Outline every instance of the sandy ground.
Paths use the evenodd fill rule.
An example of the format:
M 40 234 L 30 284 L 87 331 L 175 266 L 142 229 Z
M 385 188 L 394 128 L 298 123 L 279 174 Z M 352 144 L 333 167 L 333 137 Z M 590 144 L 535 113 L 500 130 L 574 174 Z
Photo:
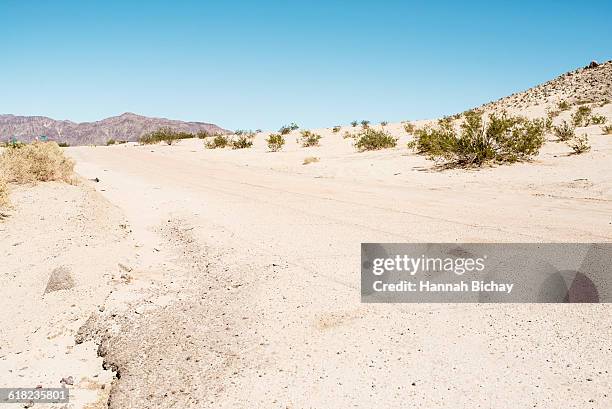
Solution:
M 281 407 L 286 408 L 358 407 L 611 408 L 612 328 L 609 305 L 368 305 L 360 303 L 360 242 L 612 242 L 612 136 L 601 135 L 601 127 L 593 126 L 579 130 L 589 133 L 593 150 L 575 157 L 564 143 L 548 142 L 535 162 L 473 170 L 434 171 L 430 162 L 405 150 L 405 133 L 396 149 L 358 154 L 347 139 L 326 129 L 319 148 L 299 148 L 292 133 L 283 152 L 269 153 L 260 134 L 252 150 L 205 150 L 201 140 L 186 140 L 174 145 L 68 148 L 68 152 L 77 162 L 77 172 L 86 180 L 80 187 L 44 187 L 15 198 L 22 211 L 3 225 L 2 254 L 10 254 L 0 276 L 15 296 L 5 306 L 10 311 L 31 308 L 33 314 L 69 314 L 74 290 L 82 300 L 82 312 L 67 333 L 77 336 L 72 351 L 82 350 L 87 368 L 72 367 L 75 378 L 109 375 L 101 369 L 93 345 L 99 344 L 105 367 L 116 371 L 109 402 L 111 408 Z M 89 211 L 70 210 L 88 216 L 79 224 L 57 217 L 42 223 L 65 223 L 67 238 L 91 234 L 93 241 L 86 250 L 73 241 L 60 250 L 31 224 L 28 232 L 19 231 L 20 218 L 40 214 L 34 198 L 66 200 L 68 193 L 90 197 L 103 214 L 95 224 Z M 3 361 L 14 371 L 31 365 L 29 383 L 58 363 L 38 361 L 33 352 L 15 354 L 26 345 L 34 345 L 33 322 L 3 334 Z M 78 287 L 53 296 L 64 298 L 51 306 L 47 296 L 29 305 L 30 292 L 20 295 L 18 286 L 35 286 L 40 299 L 51 269 L 68 263 L 77 275 Z M 10 277 L 39 262 L 36 275 L 20 281 Z M 13 246 L 11 242 L 25 236 L 35 241 L 25 246 Z M 69 252 L 82 259 L 54 260 L 54 255 Z M 301 165 L 307 155 L 321 158 L 317 164 Z M 400 135 L 400 123 L 386 128 Z M 65 376 L 59 368 L 49 379 Z M 1 374 L 13 381 L 15 372 Z

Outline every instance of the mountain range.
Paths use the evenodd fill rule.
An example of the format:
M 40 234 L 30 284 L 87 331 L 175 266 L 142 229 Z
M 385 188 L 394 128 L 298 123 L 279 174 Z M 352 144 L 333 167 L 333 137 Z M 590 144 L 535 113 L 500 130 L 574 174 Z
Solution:
M 104 144 L 110 139 L 130 141 L 135 141 L 144 134 L 162 128 L 170 128 L 174 130 L 195 133 L 201 131 L 212 133 L 227 133 L 230 132 L 214 124 L 201 122 L 187 122 L 162 118 L 147 117 L 131 113 L 125 113 L 118 116 L 110 117 L 99 121 L 78 123 L 67 120 L 56 120 L 42 116 L 30 116 L 0 115 L 0 141 L 5 141 L 15 137 L 20 141 L 29 142 L 46 135 L 49 140 L 66 143 L 70 145 L 99 145 Z

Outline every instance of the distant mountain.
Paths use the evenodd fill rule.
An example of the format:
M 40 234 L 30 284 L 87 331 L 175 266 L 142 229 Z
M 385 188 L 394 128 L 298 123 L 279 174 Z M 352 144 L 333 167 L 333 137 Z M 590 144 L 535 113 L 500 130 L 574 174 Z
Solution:
M 135 141 L 143 134 L 163 127 L 167 127 L 177 131 L 184 131 L 194 133 L 199 131 L 230 133 L 214 124 L 199 122 L 186 122 L 161 118 L 154 118 L 128 113 L 108 118 L 99 121 L 78 123 L 66 120 L 56 120 L 41 116 L 28 116 L 0 115 L 0 141 L 5 141 L 16 136 L 18 140 L 28 142 L 44 135 L 49 139 L 74 145 L 105 144 L 108 139 Z

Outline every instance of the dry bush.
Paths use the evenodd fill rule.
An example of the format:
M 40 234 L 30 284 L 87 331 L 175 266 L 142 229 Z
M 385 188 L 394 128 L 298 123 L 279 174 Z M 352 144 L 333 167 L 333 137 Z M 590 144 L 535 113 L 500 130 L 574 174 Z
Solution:
M 285 143 L 285 139 L 283 135 L 279 134 L 270 134 L 266 140 L 269 149 L 273 152 L 275 152 L 279 150 L 283 147 Z
M 587 152 L 591 149 L 587 134 L 580 135 L 582 136 L 577 136 L 567 143 L 572 149 L 574 154 L 581 154 Z
M 602 127 L 603 134 L 608 135 L 612 135 L 612 125 L 609 125 Z
M 319 158 L 317 157 L 306 157 L 303 162 L 303 165 L 307 165 L 313 163 L 319 162 Z
M 210 149 L 224 148 L 228 146 L 230 142 L 229 138 L 225 135 L 221 134 L 216 134 L 213 139 L 204 142 L 205 148 Z
M 416 128 L 417 127 L 413 124 L 409 122 L 408 122 L 403 125 L 404 129 L 408 134 L 412 134 L 415 132 Z
M 231 145 L 232 149 L 244 149 L 251 148 L 253 145 L 253 138 L 249 137 L 248 135 L 242 134 L 237 138 L 231 141 Z
M 9 204 L 8 193 L 8 186 L 6 182 L 2 177 L 0 174 L 0 208 L 7 206 Z
M 559 126 L 555 126 L 554 128 L 554 132 L 557 137 L 559 141 L 567 141 L 575 137 L 575 128 L 571 125 L 565 121 L 563 121 Z
M 15 148 L 7 148 L 0 157 L 0 177 L 7 181 L 21 184 L 26 183 L 31 183 L 39 181 L 63 181 L 68 183 L 72 182 L 74 163 L 71 159 L 66 157 L 56 142 L 34 142 L 34 143 Z

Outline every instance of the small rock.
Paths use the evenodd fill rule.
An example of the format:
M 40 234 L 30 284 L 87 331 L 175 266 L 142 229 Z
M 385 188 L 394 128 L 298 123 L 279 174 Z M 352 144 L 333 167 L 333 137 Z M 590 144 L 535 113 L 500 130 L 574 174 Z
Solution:
M 73 288 L 75 284 L 71 271 L 65 266 L 60 266 L 52 271 L 45 289 L 44 294 L 52 292 L 61 290 L 65 290 Z
M 74 383 L 73 377 L 71 376 L 67 376 L 69 377 L 65 377 L 60 380 L 60 383 L 66 385 L 73 385 Z
M 588 68 L 595 68 L 599 66 L 600 65 L 597 61 L 593 60 L 594 61 L 591 61 L 587 67 Z

